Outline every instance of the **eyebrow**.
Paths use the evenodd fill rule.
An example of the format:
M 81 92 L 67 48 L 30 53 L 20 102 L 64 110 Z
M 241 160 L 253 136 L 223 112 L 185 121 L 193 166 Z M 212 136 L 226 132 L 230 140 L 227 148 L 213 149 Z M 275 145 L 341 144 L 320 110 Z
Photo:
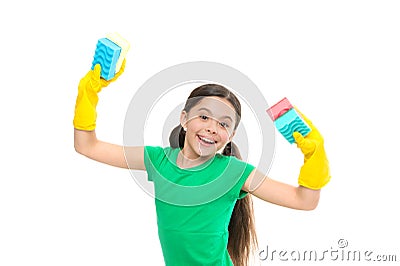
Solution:
M 208 109 L 204 107 L 202 107 L 197 110 L 199 111 L 203 111 L 203 110 L 207 112 L 212 115 L 213 115 L 211 110 Z M 226 115 L 221 117 L 222 118 L 226 118 L 232 121 L 230 122 L 233 122 L 233 120 L 230 116 Z

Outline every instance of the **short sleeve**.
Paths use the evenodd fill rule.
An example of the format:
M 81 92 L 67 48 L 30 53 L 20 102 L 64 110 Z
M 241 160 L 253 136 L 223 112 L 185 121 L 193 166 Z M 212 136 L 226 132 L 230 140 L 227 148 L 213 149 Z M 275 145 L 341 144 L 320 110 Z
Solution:
M 248 193 L 249 192 L 244 191 L 241 189 L 245 183 L 250 174 L 255 168 L 255 166 L 240 160 L 236 158 L 234 158 L 235 161 L 232 168 L 236 173 L 240 175 L 238 179 L 238 181 L 233 188 L 232 191 L 234 199 L 241 199 L 245 197 Z
M 160 157 L 161 159 L 164 152 L 163 148 L 155 146 L 145 146 L 144 149 L 144 162 L 146 170 L 148 177 L 148 181 L 153 181 L 153 177 L 156 172 L 156 170 L 160 164 Z

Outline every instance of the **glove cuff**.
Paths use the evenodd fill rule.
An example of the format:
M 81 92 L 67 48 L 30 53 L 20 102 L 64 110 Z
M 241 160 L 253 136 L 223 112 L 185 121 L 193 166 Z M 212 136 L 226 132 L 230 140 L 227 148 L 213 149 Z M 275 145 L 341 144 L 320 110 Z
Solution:
M 76 101 L 74 118 L 73 121 L 74 128 L 81 130 L 90 131 L 94 130 L 96 127 L 96 123 L 97 115 L 96 108 L 98 100 L 97 93 L 90 93 L 90 97 L 85 89 L 79 91 Z
M 331 178 L 330 172 L 329 163 L 326 156 L 323 145 L 322 144 L 317 146 L 316 150 L 312 156 L 306 160 L 302 167 L 301 167 L 299 176 L 298 180 L 298 184 L 305 187 L 315 190 L 318 190 L 325 186 L 330 180 Z

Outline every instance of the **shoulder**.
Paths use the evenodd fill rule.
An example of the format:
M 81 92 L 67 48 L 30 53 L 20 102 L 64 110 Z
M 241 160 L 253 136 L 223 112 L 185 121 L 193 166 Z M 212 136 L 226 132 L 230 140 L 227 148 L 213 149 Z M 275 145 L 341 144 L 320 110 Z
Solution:
M 175 151 L 176 153 L 176 149 L 170 147 L 150 146 L 144 146 L 144 161 L 146 166 L 149 166 L 150 162 L 152 165 L 157 164 L 162 161 L 166 158 L 170 157 Z
M 146 156 L 150 156 L 148 157 L 164 155 L 169 154 L 175 150 L 175 149 L 168 146 L 169 147 L 151 146 L 144 146 L 145 157 Z

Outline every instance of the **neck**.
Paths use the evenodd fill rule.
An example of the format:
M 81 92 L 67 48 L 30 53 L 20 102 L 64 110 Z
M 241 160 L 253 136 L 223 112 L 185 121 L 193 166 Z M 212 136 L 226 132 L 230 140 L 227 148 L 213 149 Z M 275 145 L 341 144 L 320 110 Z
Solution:
M 212 156 L 202 156 L 190 154 L 184 147 L 179 153 L 177 159 L 177 165 L 181 168 L 190 168 L 195 167 L 204 163 L 209 160 Z

